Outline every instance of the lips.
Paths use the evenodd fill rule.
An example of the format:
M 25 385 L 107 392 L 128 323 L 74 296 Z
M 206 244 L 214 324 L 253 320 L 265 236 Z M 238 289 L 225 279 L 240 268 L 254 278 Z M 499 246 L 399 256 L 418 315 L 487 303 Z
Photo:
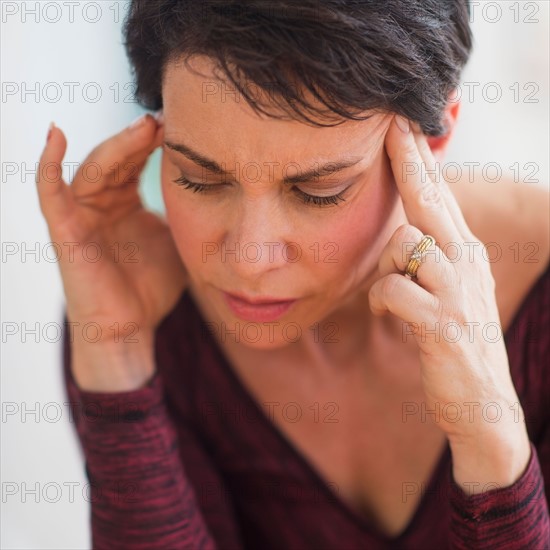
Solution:
M 294 299 L 285 299 L 270 297 L 244 297 L 243 295 L 223 292 L 225 300 L 232 312 L 241 319 L 253 322 L 265 322 L 272 321 L 280 317 L 289 310 L 292 305 L 298 300 Z
M 263 297 L 247 297 L 243 294 L 226 292 L 227 295 L 235 299 L 246 303 L 252 305 L 265 305 L 281 303 L 296 301 L 292 298 L 285 298 Z

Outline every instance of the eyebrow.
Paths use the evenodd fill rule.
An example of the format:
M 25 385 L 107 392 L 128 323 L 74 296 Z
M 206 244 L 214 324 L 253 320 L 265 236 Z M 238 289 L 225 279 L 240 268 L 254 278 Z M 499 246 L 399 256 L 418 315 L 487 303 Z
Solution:
M 307 171 L 293 175 L 287 176 L 282 180 L 284 184 L 294 184 L 307 182 L 315 180 L 320 177 L 330 175 L 358 164 L 362 159 L 361 157 L 356 159 L 347 159 L 328 162 Z M 223 169 L 222 166 L 215 161 L 195 151 L 186 145 L 179 143 L 174 143 L 164 140 L 164 144 L 169 148 L 183 155 L 196 164 L 216 174 L 226 176 L 231 173 Z

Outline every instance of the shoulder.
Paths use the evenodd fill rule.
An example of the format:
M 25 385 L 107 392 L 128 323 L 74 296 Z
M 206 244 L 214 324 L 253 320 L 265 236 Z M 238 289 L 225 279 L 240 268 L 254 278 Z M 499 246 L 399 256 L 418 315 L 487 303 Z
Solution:
M 450 186 L 460 205 L 467 223 L 474 234 L 487 248 L 487 254 L 491 262 L 491 268 L 496 284 L 496 298 L 503 327 L 505 331 L 535 284 L 547 270 L 550 258 L 550 194 L 545 188 L 507 180 L 492 183 L 476 180 L 472 181 L 460 180 Z

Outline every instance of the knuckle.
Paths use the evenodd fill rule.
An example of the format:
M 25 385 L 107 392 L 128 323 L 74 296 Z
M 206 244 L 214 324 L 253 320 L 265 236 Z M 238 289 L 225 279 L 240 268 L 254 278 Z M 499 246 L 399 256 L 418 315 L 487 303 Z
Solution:
M 385 299 L 392 296 L 395 292 L 396 289 L 401 282 L 401 275 L 396 274 L 390 274 L 383 278 L 380 283 L 380 295 Z
M 442 266 L 444 267 L 438 271 L 440 271 L 438 279 L 440 287 L 444 289 L 448 289 L 460 287 L 461 281 L 460 282 L 461 277 L 459 272 L 455 269 L 453 265 L 447 263 Z
M 414 241 L 420 232 L 417 228 L 409 224 L 401 224 L 395 231 L 392 237 L 392 241 L 397 244 L 398 244 L 404 241 Z
M 405 158 L 410 160 L 406 162 L 413 162 L 417 164 L 418 155 L 417 154 L 418 149 L 416 144 L 414 140 L 406 140 L 402 145 L 402 151 Z
M 492 271 L 488 264 L 479 264 L 478 262 L 476 271 L 478 272 L 478 280 L 482 280 L 485 287 L 489 290 L 494 291 L 496 288 L 496 281 Z
M 422 208 L 439 209 L 443 207 L 443 197 L 440 188 L 434 184 L 431 179 L 419 188 L 415 195 L 415 199 L 419 206 Z

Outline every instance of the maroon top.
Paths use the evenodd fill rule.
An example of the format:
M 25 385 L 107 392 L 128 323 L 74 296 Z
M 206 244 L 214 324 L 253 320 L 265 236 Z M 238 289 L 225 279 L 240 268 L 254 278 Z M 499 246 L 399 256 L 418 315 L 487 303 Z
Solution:
M 156 344 L 157 372 L 145 387 L 134 391 L 115 393 L 86 392 L 78 390 L 70 371 L 70 352 L 67 337 L 64 341 L 64 366 L 67 389 L 86 463 L 86 474 L 93 489 L 91 511 L 93 547 L 100 549 L 238 548 L 267 549 L 363 549 L 400 548 L 405 549 L 550 548 L 550 523 L 546 494 L 550 496 L 550 364 L 550 267 L 532 288 L 505 335 L 513 380 L 526 416 L 532 451 L 527 469 L 513 485 L 468 497 L 452 479 L 452 458 L 448 444 L 435 469 L 414 516 L 403 533 L 394 539 L 383 535 L 340 499 L 335 491 L 272 422 L 266 412 L 241 383 L 208 330 L 189 292 L 184 292 L 176 307 L 158 328 Z

